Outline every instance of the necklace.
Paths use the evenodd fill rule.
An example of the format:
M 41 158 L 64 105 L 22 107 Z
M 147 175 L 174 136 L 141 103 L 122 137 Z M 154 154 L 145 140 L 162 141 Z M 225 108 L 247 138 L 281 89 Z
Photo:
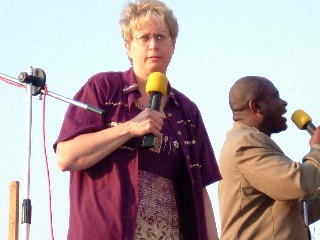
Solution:
M 141 110 L 143 110 L 147 107 L 145 106 L 143 106 L 145 105 L 138 100 L 137 99 L 134 103 L 137 108 Z

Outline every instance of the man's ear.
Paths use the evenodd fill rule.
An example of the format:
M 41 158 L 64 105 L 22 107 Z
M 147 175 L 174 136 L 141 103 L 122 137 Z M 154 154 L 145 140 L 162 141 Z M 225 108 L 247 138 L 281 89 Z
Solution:
M 252 112 L 257 113 L 261 113 L 262 111 L 262 102 L 258 100 L 254 99 L 251 99 L 249 102 L 249 108 L 250 108 Z

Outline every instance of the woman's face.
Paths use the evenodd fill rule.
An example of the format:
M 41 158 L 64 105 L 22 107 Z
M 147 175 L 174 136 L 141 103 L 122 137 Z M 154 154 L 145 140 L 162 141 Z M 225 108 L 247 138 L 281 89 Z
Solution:
M 138 30 L 133 33 L 132 40 L 128 43 L 126 43 L 126 47 L 128 55 L 132 60 L 132 65 L 135 72 L 137 76 L 143 79 L 147 79 L 150 73 L 158 71 L 159 72 L 165 73 L 173 55 L 175 46 L 175 42 L 171 39 L 170 32 L 169 28 L 164 22 L 157 17 L 153 16 L 150 21 L 145 24 Z

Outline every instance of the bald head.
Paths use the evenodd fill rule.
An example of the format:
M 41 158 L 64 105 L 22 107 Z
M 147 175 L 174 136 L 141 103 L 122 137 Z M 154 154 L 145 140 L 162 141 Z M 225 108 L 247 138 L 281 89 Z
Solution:
M 256 76 L 248 76 L 241 78 L 236 82 L 231 88 L 229 94 L 229 104 L 233 113 L 233 117 L 234 121 L 241 120 L 244 114 L 248 109 L 250 100 L 255 99 L 259 100 L 263 98 L 264 94 L 269 87 L 274 84 L 270 81 L 264 77 Z

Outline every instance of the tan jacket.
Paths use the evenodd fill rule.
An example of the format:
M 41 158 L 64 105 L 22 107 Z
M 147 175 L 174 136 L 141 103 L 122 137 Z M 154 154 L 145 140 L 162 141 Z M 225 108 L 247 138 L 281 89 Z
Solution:
M 309 197 L 309 222 L 315 222 L 320 216 L 320 176 L 320 149 L 313 149 L 303 158 L 303 163 L 295 162 L 288 158 L 274 141 L 268 136 L 254 128 L 235 122 L 233 128 L 227 134 L 226 140 L 221 151 L 219 167 L 223 178 L 219 184 L 219 199 L 221 223 L 221 240 L 248 240 L 252 239 L 265 240 L 302 240 L 307 239 L 307 230 L 303 221 L 302 214 L 301 199 Z

